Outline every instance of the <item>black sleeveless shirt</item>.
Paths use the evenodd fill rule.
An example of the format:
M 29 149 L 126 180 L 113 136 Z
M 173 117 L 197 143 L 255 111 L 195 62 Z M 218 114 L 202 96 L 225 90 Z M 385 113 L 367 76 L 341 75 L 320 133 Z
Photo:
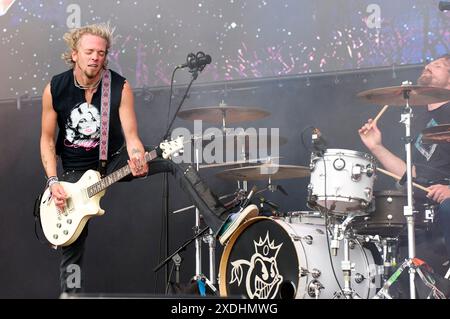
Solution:
M 53 77 L 50 83 L 52 97 L 53 107 L 57 114 L 57 119 L 59 130 L 56 146 L 56 152 L 61 158 L 64 170 L 81 170 L 94 169 L 98 168 L 99 156 L 100 130 L 101 114 L 101 92 L 102 82 L 92 98 L 91 105 L 88 104 L 85 98 L 85 91 L 74 86 L 74 79 L 73 70 L 71 69 Z M 124 139 L 120 122 L 119 114 L 119 110 L 125 78 L 115 72 L 111 71 L 111 99 L 109 130 L 108 160 L 112 154 L 118 151 L 124 143 Z

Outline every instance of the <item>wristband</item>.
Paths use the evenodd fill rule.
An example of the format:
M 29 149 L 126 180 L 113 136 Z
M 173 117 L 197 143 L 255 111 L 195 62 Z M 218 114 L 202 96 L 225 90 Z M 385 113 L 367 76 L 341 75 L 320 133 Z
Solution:
M 58 183 L 59 183 L 59 180 L 57 176 L 52 176 L 48 178 L 47 181 L 47 188 L 51 187 L 53 184 Z

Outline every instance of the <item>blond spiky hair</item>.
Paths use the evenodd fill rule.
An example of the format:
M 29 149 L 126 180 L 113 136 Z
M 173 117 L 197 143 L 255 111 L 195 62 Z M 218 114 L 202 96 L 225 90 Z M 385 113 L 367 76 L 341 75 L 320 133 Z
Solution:
M 107 54 L 112 44 L 113 37 L 112 36 L 114 29 L 107 23 L 100 24 L 94 24 L 74 29 L 64 34 L 63 38 L 68 46 L 68 51 L 62 54 L 62 58 L 65 62 L 73 67 L 75 63 L 72 59 L 72 52 L 77 50 L 78 45 L 80 40 L 83 35 L 88 34 L 98 36 L 106 40 L 107 42 L 106 50 L 106 54 Z M 104 66 L 106 67 L 107 63 L 107 59 Z

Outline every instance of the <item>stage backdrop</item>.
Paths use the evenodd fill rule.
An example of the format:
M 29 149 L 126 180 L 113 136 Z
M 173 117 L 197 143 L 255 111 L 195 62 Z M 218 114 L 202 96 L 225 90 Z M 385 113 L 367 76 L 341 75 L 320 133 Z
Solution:
M 135 88 L 168 85 L 173 67 L 185 62 L 188 53 L 202 51 L 211 56 L 213 61 L 199 81 L 204 82 L 335 71 L 362 68 L 420 63 L 447 51 L 450 38 L 449 14 L 439 12 L 437 0 L 403 0 L 399 1 L 381 0 L 314 0 L 257 0 L 253 1 L 229 0 L 180 0 L 116 0 L 112 1 L 72 0 L 25 1 L 2 0 L 0 6 L 1 80 L 0 99 L 28 95 L 39 95 L 52 74 L 58 73 L 64 65 L 60 57 L 65 48 L 62 36 L 70 28 L 91 23 L 108 22 L 115 27 L 114 38 L 115 44 L 110 53 L 110 65 L 128 78 Z M 185 83 L 186 77 L 176 78 L 181 83 Z

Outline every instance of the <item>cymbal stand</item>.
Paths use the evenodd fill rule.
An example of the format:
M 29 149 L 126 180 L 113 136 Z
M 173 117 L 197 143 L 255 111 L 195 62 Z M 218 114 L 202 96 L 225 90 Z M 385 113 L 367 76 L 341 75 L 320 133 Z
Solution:
M 358 236 L 361 240 L 367 243 L 373 243 L 380 254 L 383 262 L 382 265 L 379 265 L 379 273 L 382 273 L 382 278 L 385 283 L 392 274 L 393 268 L 397 266 L 398 246 L 398 238 L 392 237 L 381 237 L 378 235 L 361 235 L 363 236 Z
M 424 267 L 425 271 L 427 267 L 425 262 L 417 258 L 410 258 L 405 260 L 402 264 L 389 278 L 382 287 L 372 299 L 378 299 L 383 298 L 388 299 L 392 299 L 392 297 L 389 293 L 389 289 L 391 285 L 395 283 L 400 276 L 404 270 L 408 268 L 409 270 L 413 269 L 417 273 L 424 284 L 430 289 L 430 293 L 427 299 L 428 299 L 433 295 L 435 299 L 446 299 L 445 294 L 436 287 L 435 282 L 431 275 L 427 271 L 424 273 L 420 267 Z
M 219 107 L 224 107 L 224 109 L 221 110 L 222 114 L 222 128 L 223 134 L 226 134 L 226 107 L 225 109 L 226 105 L 227 105 L 222 99 L 222 101 L 219 105 Z
M 209 267 L 210 265 L 209 272 L 211 281 L 206 280 L 207 284 L 209 282 L 216 285 L 216 275 L 215 270 L 216 272 L 215 261 L 215 249 L 216 241 L 214 237 L 214 232 L 210 229 L 208 234 L 205 234 L 203 238 L 203 242 L 207 243 L 209 248 Z M 196 243 L 196 274 L 195 278 L 200 277 L 201 271 L 201 248 L 200 244 L 197 249 L 197 241 Z M 191 209 L 196 208 L 196 224 L 195 229 L 198 234 L 200 219 L 198 212 L 198 209 L 194 206 L 196 205 L 192 205 L 172 212 L 174 214 L 180 213 Z M 224 195 L 218 198 L 221 200 L 239 194 L 240 190 L 239 189 L 236 193 Z M 197 252 L 198 248 L 198 254 Z
M 393 267 L 396 267 L 397 263 L 398 245 L 398 238 L 385 238 L 381 239 L 382 250 L 383 268 L 383 276 L 384 280 L 387 280 L 390 275 L 391 275 Z
M 403 96 L 406 104 L 401 116 L 401 121 L 399 121 L 405 125 L 405 140 L 406 162 L 406 173 L 407 195 L 407 206 L 404 206 L 404 215 L 407 221 L 408 247 L 408 258 L 410 259 L 415 258 L 415 236 L 414 232 L 415 228 L 412 191 L 412 148 L 411 144 L 412 140 L 411 135 L 411 120 L 413 116 L 412 110 L 409 104 L 410 94 L 411 90 L 403 90 Z M 410 278 L 410 299 L 416 299 L 415 285 L 414 281 L 415 277 L 415 268 L 411 266 L 409 270 Z M 401 84 L 403 85 L 410 85 L 411 83 L 406 81 Z
M 195 240 L 195 267 L 196 271 L 193 279 L 197 281 L 200 289 L 200 284 L 207 284 L 215 293 L 216 289 L 213 285 L 216 283 L 215 249 L 216 241 L 214 237 L 214 232 L 210 229 L 208 233 L 202 236 L 198 236 Z M 211 281 L 203 274 L 202 269 L 202 241 L 208 242 L 209 252 L 209 273 Z M 199 210 L 196 206 L 195 213 L 195 218 L 194 235 L 198 235 L 200 230 L 201 224 L 201 215 Z M 199 169 L 199 149 L 198 145 L 201 140 L 197 140 L 194 144 L 195 154 L 195 162 L 197 172 Z
M 202 239 L 198 236 L 195 241 L 195 268 L 196 270 L 194 278 L 201 276 L 202 272 L 202 246 L 201 248 Z M 200 229 L 201 222 L 200 213 L 199 209 L 196 206 L 195 213 L 195 218 L 194 235 L 197 235 Z M 198 172 L 199 168 L 199 154 L 198 141 L 194 144 L 195 154 L 195 161 L 196 169 Z

